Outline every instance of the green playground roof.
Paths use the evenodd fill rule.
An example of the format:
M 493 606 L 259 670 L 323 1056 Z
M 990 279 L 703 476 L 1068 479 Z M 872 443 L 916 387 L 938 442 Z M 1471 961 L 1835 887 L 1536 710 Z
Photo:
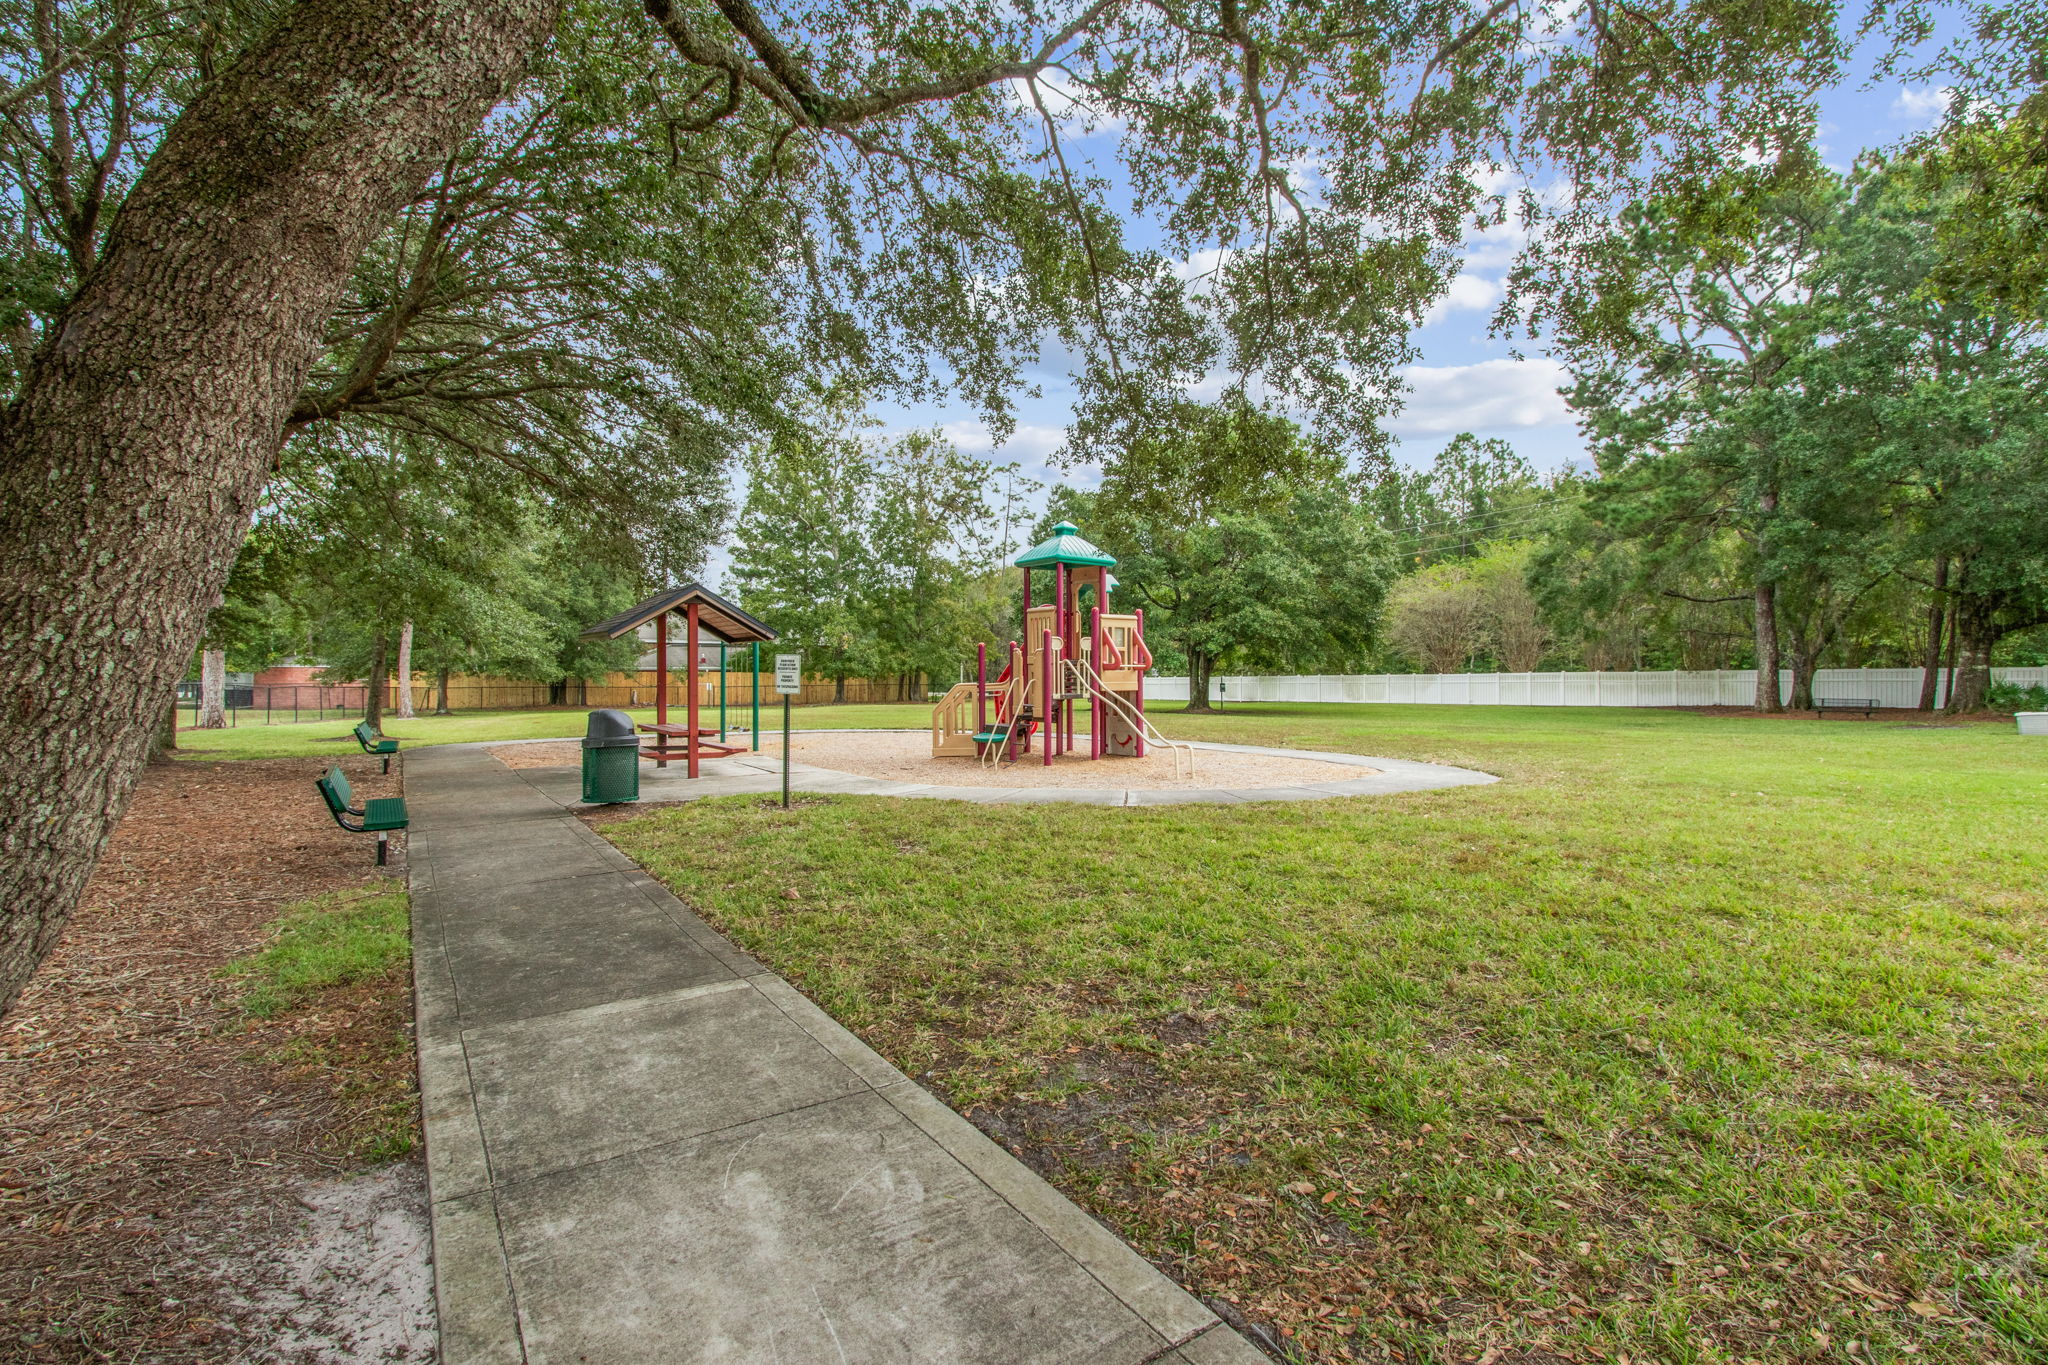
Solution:
M 1015 567 L 1028 568 L 1055 565 L 1062 565 L 1113 567 L 1118 561 L 1078 535 L 1078 527 L 1066 521 L 1055 525 L 1052 538 L 1018 556 L 1014 562 Z

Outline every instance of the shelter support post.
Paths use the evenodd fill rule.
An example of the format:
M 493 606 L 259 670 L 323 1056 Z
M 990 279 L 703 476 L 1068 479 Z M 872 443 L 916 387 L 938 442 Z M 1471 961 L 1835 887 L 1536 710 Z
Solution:
M 656 620 L 656 687 L 655 720 L 657 725 L 667 724 L 668 706 L 669 657 L 668 614 L 665 610 Z M 657 759 L 657 769 L 666 769 L 666 757 Z M 658 737 L 657 747 L 666 748 L 666 740 Z
M 686 712 L 688 732 L 686 747 L 687 776 L 691 779 L 699 777 L 699 723 L 698 662 L 699 638 L 699 605 L 693 601 L 687 606 L 688 691 Z

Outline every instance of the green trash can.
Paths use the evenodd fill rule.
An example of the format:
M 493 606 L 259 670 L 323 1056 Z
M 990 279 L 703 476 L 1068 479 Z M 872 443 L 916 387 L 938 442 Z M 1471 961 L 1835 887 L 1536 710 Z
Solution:
M 637 801 L 639 794 L 639 740 L 630 716 L 616 709 L 600 709 L 589 714 L 582 752 L 582 801 L 589 804 L 611 804 Z

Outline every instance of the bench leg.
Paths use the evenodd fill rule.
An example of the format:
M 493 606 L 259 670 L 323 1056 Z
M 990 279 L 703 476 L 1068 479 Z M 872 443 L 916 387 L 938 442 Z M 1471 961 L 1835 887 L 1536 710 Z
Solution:
M 376 864 L 381 867 L 387 865 L 388 855 L 388 833 L 380 831 L 377 835 L 377 841 Z

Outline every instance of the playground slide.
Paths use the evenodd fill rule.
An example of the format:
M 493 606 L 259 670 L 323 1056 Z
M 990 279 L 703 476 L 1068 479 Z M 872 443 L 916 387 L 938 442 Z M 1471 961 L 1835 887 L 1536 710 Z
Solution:
M 1071 660 L 1063 661 L 1069 670 L 1069 680 L 1079 680 L 1082 686 L 1070 690 L 1081 691 L 1098 706 L 1114 714 L 1134 731 L 1142 736 L 1148 745 L 1168 748 L 1174 755 L 1175 776 L 1179 777 L 1181 756 L 1186 755 L 1189 779 L 1194 777 L 1195 750 L 1190 744 L 1170 739 L 1159 732 L 1146 716 L 1103 685 L 1099 675 L 1092 666 Z

